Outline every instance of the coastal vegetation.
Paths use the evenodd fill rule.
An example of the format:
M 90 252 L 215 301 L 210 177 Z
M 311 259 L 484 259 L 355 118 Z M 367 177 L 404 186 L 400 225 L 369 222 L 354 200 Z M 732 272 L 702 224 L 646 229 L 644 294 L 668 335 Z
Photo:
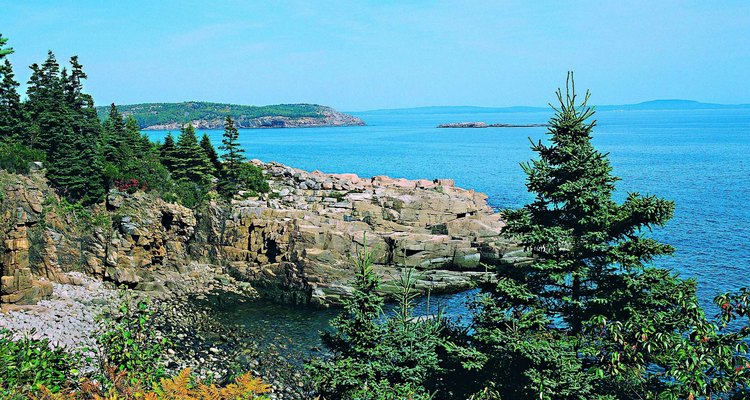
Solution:
M 148 137 L 140 133 L 140 126 L 132 115 L 126 118 L 113 103 L 102 123 L 97 116 L 92 97 L 83 92 L 83 82 L 87 77 L 76 56 L 71 57 L 69 69 L 60 66 L 53 53 L 49 52 L 45 61 L 31 66 L 32 74 L 28 84 L 27 100 L 21 101 L 11 62 L 6 58 L 1 66 L 2 83 L 0 87 L 0 150 L 2 167 L 10 172 L 28 172 L 30 162 L 43 161 L 49 179 L 69 201 L 89 205 L 101 201 L 109 189 L 154 191 L 163 197 L 190 207 L 198 207 L 209 199 L 220 196 L 229 200 L 240 191 L 263 192 L 268 190 L 260 169 L 244 162 L 244 157 L 238 157 L 238 132 L 232 124 L 228 125 L 224 137 L 231 136 L 231 155 L 220 157 L 229 161 L 229 165 L 224 168 L 208 137 L 199 143 L 193 125 L 183 125 L 177 141 L 169 134 L 163 144 L 151 142 Z
M 617 180 L 606 155 L 593 148 L 594 110 L 587 105 L 588 95 L 578 99 L 571 75 L 549 122 L 549 141 L 531 143 L 539 158 L 523 165 L 534 201 L 520 209 L 503 211 L 507 235 L 533 256 L 528 264 L 486 266 L 495 274 L 480 286 L 468 326 L 447 319 L 439 312 L 418 317 L 414 311 L 415 285 L 410 268 L 404 268 L 394 291 L 397 303 L 394 313 L 385 312 L 382 284 L 366 240 L 353 266 L 356 273 L 351 294 L 343 300 L 343 310 L 322 335 L 327 351 L 307 363 L 305 370 L 312 386 L 308 396 L 326 399 L 701 399 L 741 399 L 750 397 L 750 358 L 748 354 L 750 291 L 717 295 L 715 317 L 710 318 L 697 302 L 696 282 L 650 264 L 655 258 L 672 255 L 674 248 L 647 235 L 652 228 L 663 226 L 673 215 L 674 203 L 654 196 L 631 193 L 622 204 L 612 199 Z M 60 67 L 51 51 L 42 65 L 33 65 L 26 100 L 21 102 L 10 61 L 1 59 L 11 52 L 0 35 L 0 61 L 4 61 L 0 94 L 0 168 L 19 175 L 29 172 L 29 162 L 44 161 L 48 178 L 63 197 L 57 207 L 86 215 L 87 227 L 112 225 L 112 221 L 98 222 L 86 207 L 108 201 L 108 191 L 145 192 L 197 209 L 210 200 L 230 200 L 239 194 L 270 191 L 261 169 L 247 163 L 234 119 L 225 113 L 223 141 L 217 152 L 206 135 L 199 141 L 193 124 L 182 125 L 177 139 L 170 133 L 162 143 L 153 143 L 140 133 L 141 123 L 112 105 L 101 123 L 91 97 L 83 92 L 84 71 L 76 56 L 71 58 L 69 70 Z M 172 344 L 151 327 L 154 313 L 146 299 L 127 297 L 104 317 L 94 356 L 51 347 L 49 341 L 0 331 L 0 394 L 3 398 L 78 399 L 265 399 L 271 388 L 249 372 L 239 370 L 234 379 L 220 384 L 192 374 L 189 368 L 171 374 L 162 362 Z M 277 247 L 268 247 L 264 257 L 275 260 Z
M 520 209 L 503 211 L 508 224 L 505 233 L 519 242 L 535 256 L 532 264 L 497 268 L 497 281 L 485 284 L 474 303 L 471 326 L 460 327 L 416 320 L 411 329 L 396 330 L 386 343 L 380 340 L 386 327 L 405 323 L 404 314 L 387 317 L 378 311 L 383 299 L 371 293 L 379 281 L 368 272 L 366 255 L 359 260 L 355 294 L 346 304 L 344 315 L 333 322 L 335 342 L 327 341 L 334 354 L 324 368 L 314 364 L 316 372 L 317 389 L 329 399 L 443 398 L 498 399 L 534 398 L 543 399 L 744 399 L 750 395 L 750 359 L 747 348 L 750 329 L 748 290 L 716 296 L 718 316 L 708 319 L 695 294 L 696 280 L 681 278 L 671 271 L 649 265 L 655 257 L 670 255 L 675 249 L 644 234 L 654 227 L 663 226 L 673 215 L 674 203 L 654 196 L 631 193 L 622 205 L 612 199 L 616 181 L 606 156 L 591 145 L 594 109 L 587 106 L 588 92 L 579 104 L 571 73 L 564 92 L 556 92 L 559 103 L 550 122 L 549 143 L 531 143 L 539 158 L 523 165 L 529 188 L 536 200 Z M 405 369 L 399 352 L 388 351 L 391 342 L 412 356 Z M 430 338 L 420 338 L 418 347 L 408 340 L 429 325 Z M 410 372 L 406 375 L 392 374 L 391 369 Z M 404 311 L 409 305 L 401 300 Z

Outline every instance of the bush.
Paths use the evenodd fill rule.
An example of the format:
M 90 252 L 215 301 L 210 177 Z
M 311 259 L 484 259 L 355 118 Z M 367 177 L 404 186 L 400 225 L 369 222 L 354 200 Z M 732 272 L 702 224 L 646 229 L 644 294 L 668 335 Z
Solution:
M 155 382 L 164 376 L 164 368 L 162 358 L 166 340 L 157 338 L 155 332 L 149 326 L 153 312 L 149 307 L 147 301 L 131 299 L 127 296 L 123 296 L 116 316 L 106 322 L 106 332 L 98 338 L 101 354 L 102 371 L 110 369 L 126 374 L 131 383 L 142 382 L 148 384 Z
M 264 193 L 269 192 L 270 188 L 261 168 L 255 165 L 248 163 L 243 163 L 239 165 L 239 171 L 240 189 L 252 191 L 259 193 Z
M 0 398 L 21 398 L 20 393 L 24 392 L 28 393 L 35 392 L 42 386 L 46 387 L 48 391 L 55 393 L 59 391 L 69 383 L 78 373 L 76 366 L 83 360 L 78 353 L 71 353 L 59 348 L 51 349 L 49 339 L 38 340 L 27 338 L 13 340 L 11 332 L 3 329 L 0 332 Z
M 45 157 L 44 153 L 40 151 L 31 149 L 19 143 L 6 143 L 0 142 L 0 169 L 4 169 L 12 173 L 25 174 L 29 172 L 29 162 L 44 161 Z

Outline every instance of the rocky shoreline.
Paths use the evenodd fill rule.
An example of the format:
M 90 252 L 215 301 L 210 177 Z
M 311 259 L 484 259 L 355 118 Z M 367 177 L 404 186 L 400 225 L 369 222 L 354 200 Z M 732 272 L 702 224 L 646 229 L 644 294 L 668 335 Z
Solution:
M 505 222 L 487 203 L 485 194 L 456 187 L 452 179 L 412 180 L 377 176 L 367 179 L 353 174 L 328 174 L 318 171 L 309 172 L 279 164 L 254 161 L 264 172 L 272 191 L 260 197 L 238 196 L 232 203 L 212 202 L 200 210 L 191 210 L 147 193 L 111 191 L 104 202 L 85 212 L 89 217 L 64 208 L 41 174 L 0 176 L 3 182 L 2 243 L 2 303 L 31 304 L 51 294 L 50 282 L 67 283 L 66 271 L 81 271 L 93 277 L 160 296 L 184 292 L 183 282 L 201 278 L 203 265 L 254 288 L 265 295 L 293 303 L 325 305 L 336 304 L 351 291 L 352 261 L 365 245 L 373 254 L 386 296 L 395 289 L 393 282 L 407 268 L 413 268 L 418 291 L 437 293 L 456 292 L 474 287 L 477 283 L 491 278 L 483 265 L 510 264 L 529 262 L 518 245 L 500 235 Z
M 229 326 L 218 323 L 207 310 L 196 305 L 190 298 L 216 292 L 222 296 L 233 293 L 249 301 L 258 296 L 233 279 L 220 274 L 214 275 L 215 284 L 186 285 L 184 292 L 179 295 L 155 297 L 146 292 L 115 288 L 113 284 L 92 278 L 82 273 L 71 272 L 65 274 L 70 283 L 63 284 L 53 283 L 53 296 L 34 305 L 18 306 L 4 306 L 0 318 L 0 329 L 8 329 L 17 338 L 49 339 L 51 345 L 80 353 L 91 362 L 78 368 L 83 372 L 94 371 L 100 355 L 96 338 L 103 333 L 101 319 L 117 313 L 116 308 L 121 301 L 134 301 L 146 295 L 153 314 L 150 327 L 157 337 L 167 339 L 163 361 L 168 373 L 173 375 L 189 367 L 196 375 L 220 383 L 227 382 L 236 371 L 249 371 L 271 385 L 273 399 L 302 399 L 309 390 L 299 366 L 299 360 L 289 361 L 274 348 L 260 344 L 251 333 L 236 326 Z M 210 275 L 210 271 L 204 271 L 203 277 Z
M 458 187 L 449 179 L 412 180 L 382 176 L 368 177 L 305 171 L 276 163 L 255 161 L 268 179 L 271 192 L 257 197 L 242 193 L 230 203 L 213 201 L 197 211 L 170 203 L 150 193 L 111 191 L 104 202 L 82 211 L 65 204 L 49 186 L 41 168 L 25 176 L 0 172 L 0 263 L 2 267 L 0 328 L 9 328 L 18 334 L 49 338 L 54 346 L 94 349 L 98 315 L 105 314 L 118 300 L 117 286 L 151 299 L 156 310 L 153 329 L 176 345 L 167 354 L 168 367 L 173 372 L 189 366 L 200 375 L 222 381 L 236 368 L 253 372 L 275 388 L 273 398 L 285 399 L 304 398 L 307 389 L 297 361 L 286 359 L 282 351 L 240 327 L 217 323 L 209 310 L 192 300 L 210 294 L 222 296 L 232 292 L 249 301 L 261 295 L 285 302 L 327 307 L 339 303 L 352 292 L 353 260 L 366 246 L 374 256 L 376 273 L 381 275 L 383 295 L 390 296 L 396 289 L 395 282 L 405 269 L 412 269 L 418 291 L 425 293 L 449 293 L 465 290 L 493 278 L 486 265 L 529 263 L 519 245 L 499 235 L 504 225 L 502 217 L 487 204 L 487 195 Z

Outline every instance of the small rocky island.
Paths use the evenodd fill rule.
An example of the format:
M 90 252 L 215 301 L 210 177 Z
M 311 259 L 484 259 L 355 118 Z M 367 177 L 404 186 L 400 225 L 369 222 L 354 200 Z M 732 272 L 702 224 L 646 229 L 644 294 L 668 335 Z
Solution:
M 537 123 L 531 124 L 516 124 L 498 123 L 488 124 L 484 122 L 459 122 L 457 123 L 451 123 L 441 124 L 436 127 L 439 128 L 524 128 L 541 127 L 545 127 L 550 126 L 547 124 L 541 124 Z

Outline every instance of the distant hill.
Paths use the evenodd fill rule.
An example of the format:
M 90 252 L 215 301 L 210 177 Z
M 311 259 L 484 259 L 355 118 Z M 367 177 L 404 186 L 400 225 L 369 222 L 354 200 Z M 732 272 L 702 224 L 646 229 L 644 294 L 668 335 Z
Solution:
M 707 109 L 725 109 L 746 108 L 750 108 L 749 104 L 728 105 L 724 104 L 705 103 L 689 100 L 668 99 L 664 100 L 656 100 L 643 102 L 635 104 L 623 105 L 611 105 L 597 106 L 597 110 L 684 110 Z
M 530 112 L 546 112 L 551 109 L 547 107 L 523 106 L 501 107 L 450 106 L 431 106 L 429 107 L 424 107 L 393 109 L 382 109 L 358 112 L 355 114 L 405 114 L 409 113 L 430 114 L 451 114 L 474 113 L 497 113 Z M 737 105 L 723 104 L 705 103 L 689 100 L 673 100 L 654 100 L 635 104 L 615 105 L 595 105 L 596 110 L 604 111 L 627 110 L 682 110 L 705 109 L 727 109 L 750 108 L 750 104 L 735 104 Z
M 337 111 L 330 107 L 312 104 L 285 104 L 262 106 L 250 106 L 220 103 L 200 102 L 185 102 L 181 103 L 149 103 L 117 106 L 119 112 L 126 116 L 133 116 L 143 130 L 179 130 L 184 124 L 191 122 L 197 129 L 223 129 L 225 117 L 229 114 L 235 121 L 235 125 L 239 128 L 280 128 L 365 125 L 364 121 L 356 117 Z M 109 112 L 109 106 L 101 106 L 96 108 L 100 119 L 105 119 Z

